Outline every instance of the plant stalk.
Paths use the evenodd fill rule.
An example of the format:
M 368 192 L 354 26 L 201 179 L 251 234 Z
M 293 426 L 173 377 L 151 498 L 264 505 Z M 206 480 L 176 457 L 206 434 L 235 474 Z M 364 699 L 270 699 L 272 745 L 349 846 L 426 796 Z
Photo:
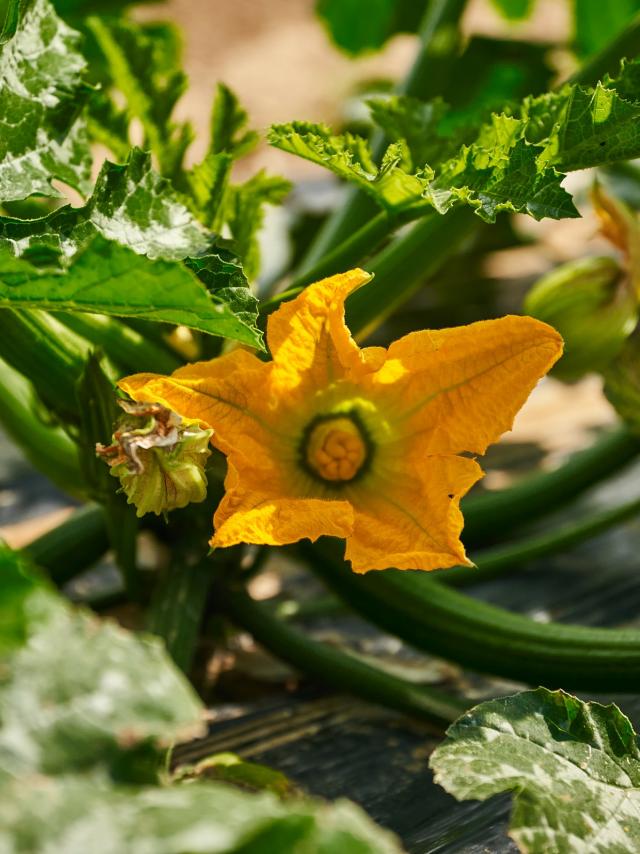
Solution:
M 567 524 L 544 534 L 482 552 L 477 557 L 477 566 L 473 568 L 463 566 L 437 572 L 434 576 L 437 580 L 453 586 L 462 586 L 488 580 L 517 568 L 532 560 L 568 549 L 575 545 L 598 535 L 616 525 L 640 515 L 640 499 L 636 499 L 616 507 L 593 515 L 576 523 Z
M 431 0 L 419 28 L 420 46 L 412 67 L 405 78 L 397 87 L 398 93 L 428 100 L 441 93 L 448 69 L 457 56 L 460 44 L 459 21 L 468 0 Z M 297 273 L 300 278 L 307 276 L 319 263 L 346 239 L 348 235 L 359 229 L 375 212 L 374 203 L 363 193 L 354 188 L 348 188 L 345 202 L 329 217 L 301 262 Z M 381 156 L 385 143 L 384 133 L 376 132 L 372 140 L 374 160 Z
M 254 601 L 243 591 L 226 589 L 223 595 L 225 611 L 238 626 L 250 632 L 256 640 L 268 650 L 301 671 L 337 689 L 426 720 L 441 727 L 446 726 L 466 711 L 467 704 L 436 689 L 419 687 L 364 663 L 337 649 L 313 640 L 270 614 L 269 608 Z
M 69 518 L 52 530 L 39 537 L 25 547 L 24 551 L 33 562 L 46 571 L 53 582 L 60 587 L 83 572 L 102 557 L 109 547 L 104 515 L 100 506 L 96 504 L 86 504 L 74 512 Z
M 640 630 L 593 628 L 555 623 L 539 623 L 501 608 L 476 600 L 441 583 L 427 573 L 392 570 L 356 575 L 347 565 L 304 543 L 299 547 L 314 570 L 352 609 L 382 628 L 420 649 L 478 671 L 509 679 L 554 688 L 637 692 L 640 687 Z
M 523 524 L 545 515 L 563 505 L 597 483 L 607 478 L 637 457 L 640 452 L 640 438 L 631 433 L 627 427 L 621 426 L 607 433 L 590 447 L 571 456 L 565 463 L 555 470 L 530 476 L 506 489 L 481 495 L 463 502 L 465 525 L 462 538 L 467 546 L 474 546 L 489 542 Z
M 147 371 L 165 374 L 170 374 L 183 363 L 165 348 L 157 345 L 132 328 L 111 317 L 96 314 L 62 313 L 58 315 L 64 325 L 93 344 L 98 345 L 113 362 L 125 370 L 137 372 Z

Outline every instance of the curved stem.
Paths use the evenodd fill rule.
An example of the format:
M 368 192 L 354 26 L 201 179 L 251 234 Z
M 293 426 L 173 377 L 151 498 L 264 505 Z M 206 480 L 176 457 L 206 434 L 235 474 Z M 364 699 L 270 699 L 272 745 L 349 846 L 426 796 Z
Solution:
M 87 487 L 79 463 L 77 447 L 70 437 L 57 425 L 43 421 L 38 414 L 38 407 L 43 408 L 38 403 L 33 386 L 24 376 L 0 358 L 0 424 L 33 465 L 66 492 L 80 496 Z
M 339 690 L 343 690 L 367 700 L 425 719 L 440 726 L 450 723 L 466 711 L 468 704 L 437 690 L 417 686 L 362 662 L 354 657 L 314 640 L 271 615 L 268 608 L 254 601 L 244 591 L 227 589 L 223 595 L 225 611 L 239 627 L 246 629 L 265 648 L 301 671 Z
M 463 539 L 467 547 L 493 540 L 522 524 L 544 515 L 564 504 L 595 484 L 605 479 L 634 459 L 640 452 L 640 437 L 635 436 L 624 425 L 611 431 L 588 448 L 575 454 L 556 470 L 533 475 L 506 489 L 472 498 L 462 504 L 465 521 Z
M 490 579 L 517 568 L 534 559 L 559 552 L 585 540 L 592 538 L 618 524 L 640 514 L 640 499 L 635 499 L 618 507 L 598 513 L 576 523 L 564 525 L 550 532 L 514 543 L 484 551 L 477 555 L 477 568 L 461 567 L 436 572 L 434 577 L 439 581 L 456 586 L 460 586 Z
M 353 609 L 381 627 L 419 648 L 475 670 L 532 684 L 542 684 L 551 688 L 594 690 L 636 691 L 640 685 L 640 630 L 592 628 L 554 623 L 539 623 L 501 608 L 476 600 L 441 583 L 427 573 L 392 570 L 357 576 L 344 564 L 334 560 L 310 546 L 303 544 L 300 548 L 317 574 Z

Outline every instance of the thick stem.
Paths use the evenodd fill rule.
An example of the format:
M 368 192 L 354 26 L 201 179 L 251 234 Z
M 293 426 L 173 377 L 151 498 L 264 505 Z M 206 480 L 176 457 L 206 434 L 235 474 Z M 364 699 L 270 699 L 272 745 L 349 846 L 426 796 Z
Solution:
M 608 73 L 615 76 L 618 70 L 619 63 L 622 58 L 634 58 L 640 51 L 640 14 L 637 14 L 632 20 L 613 40 L 572 75 L 570 82 L 586 85 L 594 85 Z
M 0 424 L 33 465 L 62 489 L 74 495 L 81 495 L 86 486 L 79 464 L 77 446 L 59 426 L 43 421 L 37 410 L 43 406 L 38 403 L 32 384 L 23 376 L 0 358 Z
M 471 584 L 493 578 L 505 572 L 509 572 L 535 559 L 562 551 L 600 534 L 614 526 L 634 517 L 640 515 L 640 498 L 616 507 L 593 515 L 576 523 L 564 525 L 548 533 L 482 552 L 476 558 L 477 568 L 459 567 L 436 573 L 437 580 L 454 586 Z
M 398 93 L 428 100 L 442 93 L 448 69 L 457 56 L 460 42 L 458 23 L 468 0 L 433 0 L 429 4 L 419 29 L 420 47 L 413 65 L 406 77 L 397 87 Z M 354 188 L 349 188 L 344 202 L 329 218 L 319 233 L 299 267 L 298 276 L 305 276 L 328 254 L 345 240 L 349 234 L 360 228 L 375 211 L 375 207 L 368 197 Z M 379 132 L 374 135 L 372 146 L 375 158 L 382 154 L 385 143 L 384 135 Z
M 439 582 L 427 573 L 390 570 L 357 576 L 342 562 L 335 561 L 311 546 L 302 544 L 300 548 L 316 572 L 350 607 L 381 627 L 419 648 L 475 670 L 514 680 L 556 688 L 592 690 L 637 691 L 640 686 L 640 631 L 582 627 L 552 623 L 539 623 L 501 608 L 478 601 Z
M 75 384 L 83 369 L 83 360 L 89 345 L 83 346 L 76 335 L 45 312 L 32 310 L 0 309 L 0 356 L 31 381 L 42 399 L 56 412 L 65 418 L 76 419 L 77 407 L 75 400 Z
M 49 532 L 39 537 L 25 547 L 24 551 L 33 562 L 48 572 L 50 578 L 57 586 L 61 586 L 68 581 L 77 576 L 101 558 L 109 547 L 105 521 L 101 506 L 94 504 L 87 504 L 76 511 L 64 522 Z
M 604 480 L 640 454 L 640 439 L 623 426 L 611 431 L 588 448 L 575 454 L 565 463 L 554 471 L 541 473 L 527 478 L 512 487 L 493 493 L 485 494 L 462 503 L 465 522 L 463 540 L 467 546 L 476 545 L 491 541 L 522 524 L 544 515 L 561 506 L 600 481 Z
M 260 307 L 261 315 L 266 316 L 278 307 L 282 302 L 295 297 L 306 285 L 330 275 L 349 269 L 374 252 L 379 243 L 397 227 L 399 220 L 386 213 L 379 213 L 332 252 L 328 253 L 317 265 L 295 279 L 287 290 L 262 303 Z
M 367 264 L 365 268 L 376 275 L 372 282 L 349 297 L 346 304 L 347 323 L 353 334 L 360 339 L 365 338 L 414 293 L 430 276 L 434 275 L 459 248 L 462 243 L 482 224 L 478 217 L 467 207 L 451 211 L 446 217 L 435 213 L 425 216 L 406 233 L 394 241 Z
M 200 627 L 202 623 L 208 593 L 213 577 L 212 561 L 206 558 L 194 564 L 190 565 L 178 556 L 174 556 L 173 560 L 155 588 L 147 619 L 147 629 L 163 638 L 168 651 L 175 662 L 184 672 L 189 672 L 197 644 Z
M 437 690 L 417 686 L 368 665 L 337 649 L 315 641 L 271 615 L 270 610 L 254 601 L 243 591 L 226 590 L 224 594 L 225 611 L 237 625 L 249 631 L 257 641 L 270 651 L 303 672 L 338 690 L 343 690 L 367 700 L 425 719 L 440 726 L 449 724 L 466 710 L 468 705 Z
M 167 349 L 157 345 L 132 328 L 115 319 L 102 315 L 73 313 L 63 313 L 58 316 L 65 326 L 92 343 L 100 346 L 107 356 L 111 358 L 115 364 L 129 371 L 148 371 L 166 374 L 170 374 L 183 363 L 178 358 L 173 356 Z

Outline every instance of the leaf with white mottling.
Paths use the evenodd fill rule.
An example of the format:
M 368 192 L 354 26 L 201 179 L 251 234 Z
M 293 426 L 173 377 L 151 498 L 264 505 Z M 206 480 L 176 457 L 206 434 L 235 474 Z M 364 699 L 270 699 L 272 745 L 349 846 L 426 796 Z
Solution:
M 0 801 L 0 850 L 20 854 L 31 854 L 35 851 L 63 852 L 67 854 L 113 854 L 117 852 L 141 852 L 157 854 L 284 854 L 290 852 L 313 854 L 401 854 L 401 848 L 393 834 L 374 824 L 361 808 L 345 800 L 330 804 L 305 798 L 282 801 L 270 793 L 251 794 L 221 783 L 191 782 L 170 787 L 151 787 L 115 786 L 104 780 L 69 775 L 55 778 L 29 777 L 5 784 Z
M 448 729 L 446 741 L 435 750 L 430 761 L 437 782 L 458 799 L 485 799 L 502 791 L 514 792 L 514 805 L 510 825 L 510 834 L 522 850 L 531 854 L 626 854 L 640 850 L 640 754 L 638 739 L 629 721 L 615 705 L 604 706 L 597 703 L 585 703 L 566 693 L 539 689 L 483 703 L 465 714 Z
M 91 161 L 87 134 L 79 116 L 90 89 L 81 81 L 87 64 L 76 48 L 80 36 L 61 20 L 48 0 L 23 0 L 18 9 L 15 0 L 10 7 L 9 16 L 16 15 L 8 38 L 0 47 L 0 201 L 20 200 L 34 194 L 59 196 L 51 183 L 55 177 L 83 192 L 89 188 Z
M 161 642 L 150 637 L 136 637 L 108 621 L 102 621 L 80 610 L 70 608 L 56 595 L 43 588 L 29 591 L 23 600 L 27 641 L 3 662 L 2 681 L 0 685 L 0 764 L 3 774 L 62 773 L 115 762 L 124 751 L 146 742 L 168 743 L 200 732 L 201 706 L 194 692 L 171 663 Z

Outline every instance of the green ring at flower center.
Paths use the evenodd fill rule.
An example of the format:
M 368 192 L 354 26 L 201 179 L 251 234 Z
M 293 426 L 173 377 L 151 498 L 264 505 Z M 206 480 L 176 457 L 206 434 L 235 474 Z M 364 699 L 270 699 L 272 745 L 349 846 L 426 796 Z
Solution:
M 356 412 L 348 412 L 317 416 L 307 427 L 301 445 L 301 462 L 309 473 L 316 478 L 333 485 L 351 482 L 364 472 L 369 465 L 372 448 L 371 441 Z

